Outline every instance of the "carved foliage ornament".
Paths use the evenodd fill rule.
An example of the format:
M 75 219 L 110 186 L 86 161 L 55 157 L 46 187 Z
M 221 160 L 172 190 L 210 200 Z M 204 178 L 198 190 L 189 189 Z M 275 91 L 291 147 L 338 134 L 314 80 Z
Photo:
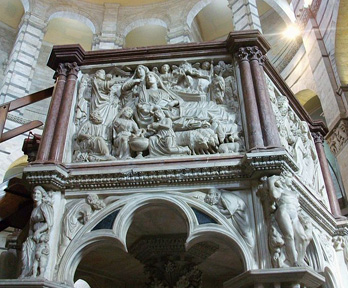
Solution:
M 236 54 L 236 58 L 240 61 L 251 61 L 255 60 L 259 62 L 261 64 L 263 64 L 265 60 L 265 57 L 260 49 L 256 46 L 251 46 L 253 47 L 243 47 L 239 48 Z
M 130 73 L 117 67 L 107 73 L 104 69 L 97 70 L 94 74 L 84 74 L 80 81 L 75 116 L 75 128 L 73 162 L 82 162 L 120 160 L 148 157 L 178 156 L 195 154 L 238 153 L 244 150 L 244 144 L 239 105 L 239 101 L 233 67 L 221 61 L 215 65 L 211 62 L 194 63 L 184 62 L 177 66 L 168 64 L 150 67 L 139 65 Z

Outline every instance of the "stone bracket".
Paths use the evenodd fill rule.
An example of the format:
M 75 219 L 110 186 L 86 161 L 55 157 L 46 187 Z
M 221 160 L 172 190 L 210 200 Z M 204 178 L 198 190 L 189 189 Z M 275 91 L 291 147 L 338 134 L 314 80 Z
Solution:
M 284 149 L 275 149 L 271 151 L 261 150 L 257 152 L 247 153 L 244 157 L 242 161 L 242 167 L 245 172 L 249 177 L 258 178 L 266 174 L 278 174 L 285 170 L 290 172 L 294 171 L 294 172 L 298 171 L 298 168 L 294 161 L 288 154 Z
M 263 287 L 263 284 L 279 284 L 279 286 L 273 286 L 276 287 L 285 287 L 285 285 L 293 285 L 290 287 L 300 287 L 315 288 L 321 286 L 325 281 L 325 277 L 324 277 L 313 270 L 309 268 L 305 267 L 290 267 L 288 268 L 267 269 L 259 270 L 250 270 L 224 283 L 224 288 L 238 288 L 259 287 Z

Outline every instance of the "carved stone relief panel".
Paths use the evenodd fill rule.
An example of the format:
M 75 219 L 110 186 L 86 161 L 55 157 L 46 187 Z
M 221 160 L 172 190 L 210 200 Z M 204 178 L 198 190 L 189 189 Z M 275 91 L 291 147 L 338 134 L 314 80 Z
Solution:
M 58 255 L 58 260 L 61 258 L 70 242 L 74 237 L 79 230 L 90 220 L 95 212 L 103 209 L 106 205 L 103 200 L 99 198 L 97 194 L 88 194 L 87 199 L 77 200 L 73 200 L 67 203 L 63 219 L 59 246 Z
M 276 119 L 278 129 L 282 145 L 293 158 L 299 169 L 297 173 L 306 187 L 315 192 L 318 196 L 322 196 L 326 195 L 326 191 L 318 157 L 313 139 L 306 121 L 301 121 L 290 106 L 287 98 L 279 93 L 270 79 L 267 79 L 269 92 L 272 106 Z
M 340 153 L 348 141 L 348 132 L 347 134 L 348 121 L 346 120 L 341 120 L 336 128 L 333 129 L 329 134 L 328 138 L 327 138 L 331 151 L 336 155 Z
M 73 162 L 87 162 L 154 157 L 230 153 L 235 154 L 245 150 L 236 82 L 233 66 L 222 61 L 216 63 L 205 61 L 194 63 L 184 61 L 175 65 L 170 64 L 128 67 L 115 67 L 107 72 L 103 69 L 83 74 L 79 82 L 75 112 L 74 123 L 76 132 L 73 141 Z

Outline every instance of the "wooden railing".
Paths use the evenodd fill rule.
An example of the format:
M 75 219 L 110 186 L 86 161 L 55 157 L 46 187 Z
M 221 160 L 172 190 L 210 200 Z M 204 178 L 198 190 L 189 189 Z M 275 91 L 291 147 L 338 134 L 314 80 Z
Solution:
M 0 110 L 0 143 L 10 139 L 19 135 L 26 132 L 39 127 L 44 124 L 41 121 L 35 120 L 25 124 L 21 126 L 6 132 L 3 132 L 5 125 L 8 113 L 39 101 L 43 100 L 52 96 L 54 87 L 51 87 L 44 90 L 34 93 L 12 101 L 2 104 Z

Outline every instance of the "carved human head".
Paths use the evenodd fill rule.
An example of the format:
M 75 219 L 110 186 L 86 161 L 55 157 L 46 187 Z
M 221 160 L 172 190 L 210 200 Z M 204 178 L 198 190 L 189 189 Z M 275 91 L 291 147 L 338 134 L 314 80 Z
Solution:
M 133 109 L 130 107 L 126 107 L 122 109 L 120 113 L 120 115 L 125 117 L 129 119 L 130 118 L 133 116 Z
M 152 108 L 152 113 L 150 114 L 153 114 L 156 120 L 160 120 L 166 117 L 165 116 L 165 115 L 163 111 L 160 106 L 156 105 Z
M 45 197 L 46 193 L 46 192 L 42 186 L 38 186 L 34 187 L 34 188 L 32 192 L 32 198 L 35 203 L 41 202 L 44 197 Z
M 89 117 L 91 122 L 95 124 L 101 124 L 102 122 L 102 118 L 99 113 L 100 112 L 95 111 L 91 113 L 90 112 L 90 117 Z
M 221 197 L 221 192 L 220 190 L 216 188 L 211 188 L 208 193 L 205 197 L 204 201 L 209 204 L 212 205 L 217 205 Z
M 156 85 L 158 81 L 157 75 L 153 72 L 150 72 L 146 74 L 146 83 L 148 87 L 148 88 L 152 86 L 152 85 Z
M 160 71 L 162 74 L 165 74 L 169 72 L 170 70 L 170 66 L 167 64 L 165 64 L 161 66 Z
M 135 75 L 137 79 L 138 78 L 143 79 L 145 76 L 148 71 L 149 73 L 149 69 L 146 66 L 142 65 L 138 65 L 135 71 Z
M 95 78 L 96 77 L 100 79 L 105 80 L 105 76 L 106 76 L 105 70 L 101 69 L 99 70 L 97 70 L 95 74 Z
M 208 61 L 204 61 L 201 65 L 201 68 L 204 70 L 209 70 L 211 65 Z

